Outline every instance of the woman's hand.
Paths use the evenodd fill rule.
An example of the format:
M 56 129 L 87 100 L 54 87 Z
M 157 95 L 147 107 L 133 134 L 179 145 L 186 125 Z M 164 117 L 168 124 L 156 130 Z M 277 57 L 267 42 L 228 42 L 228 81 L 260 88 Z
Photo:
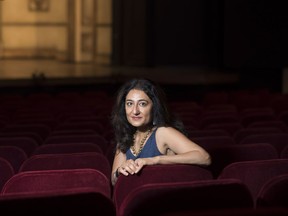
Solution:
M 118 168 L 118 172 L 120 175 L 120 173 L 126 176 L 136 174 L 146 165 L 152 165 L 156 164 L 156 161 L 157 157 L 153 158 L 139 158 L 134 161 L 130 159 L 131 160 L 128 160 L 124 163 Z
M 137 164 L 131 159 L 126 161 L 118 168 L 118 172 L 120 175 L 120 173 L 126 176 L 135 174 L 138 169 Z

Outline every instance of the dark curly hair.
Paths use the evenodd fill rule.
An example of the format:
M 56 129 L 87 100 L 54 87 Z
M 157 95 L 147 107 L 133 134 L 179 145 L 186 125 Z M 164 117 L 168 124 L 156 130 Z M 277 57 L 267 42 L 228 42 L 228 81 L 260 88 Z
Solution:
M 137 129 L 129 123 L 126 116 L 125 105 L 126 97 L 130 90 L 135 89 L 140 90 L 146 93 L 153 103 L 152 110 L 152 122 L 150 122 L 151 126 L 159 127 L 164 126 L 169 126 L 173 127 L 178 130 L 187 135 L 182 122 L 173 115 L 171 113 L 168 108 L 165 94 L 161 88 L 157 84 L 152 81 L 148 79 L 132 79 L 122 85 L 119 90 L 116 99 L 112 112 L 111 118 L 111 122 L 114 130 L 117 147 L 121 152 L 125 153 L 133 144 L 133 136 Z

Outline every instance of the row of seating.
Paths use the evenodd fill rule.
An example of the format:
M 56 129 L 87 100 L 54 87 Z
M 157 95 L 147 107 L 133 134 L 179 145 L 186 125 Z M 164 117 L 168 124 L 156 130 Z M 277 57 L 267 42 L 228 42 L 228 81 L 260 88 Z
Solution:
M 251 140 L 245 144 L 243 140 L 249 137 L 241 138 L 236 142 L 235 135 L 232 131 L 233 125 L 221 135 L 217 134 L 214 129 L 194 128 L 190 132 L 191 139 L 206 148 L 212 157 L 212 165 L 208 167 L 181 165 L 146 166 L 140 174 L 127 177 L 121 176 L 114 188 L 110 185 L 111 165 L 114 147 L 113 138 L 108 126 L 109 120 L 107 114 L 111 107 L 110 102 L 103 106 L 89 100 L 77 96 L 55 103 L 55 98 L 49 100 L 39 97 L 31 97 L 30 101 L 15 101 L 2 107 L 2 113 L 10 114 L 1 118 L 3 123 L 0 129 L 0 134 L 5 134 L 0 139 L 0 144 L 7 146 L 11 136 L 7 136 L 8 128 L 14 139 L 22 140 L 18 146 L 22 151 L 30 139 L 37 144 L 26 153 L 26 158 L 20 155 L 21 162 L 16 163 L 16 157 L 9 161 L 8 153 L 4 153 L 3 167 L 11 173 L 1 182 L 0 209 L 6 209 L 10 206 L 18 206 L 12 210 L 18 213 L 22 211 L 32 211 L 36 214 L 85 214 L 90 215 L 89 210 L 95 214 L 103 211 L 105 215 L 142 215 L 153 214 L 158 215 L 213 214 L 221 212 L 227 215 L 242 209 L 253 215 L 253 213 L 268 214 L 262 212 L 262 207 L 269 207 L 266 212 L 282 215 L 287 214 L 287 198 L 283 193 L 287 191 L 285 180 L 287 172 L 287 159 L 285 155 L 286 130 L 275 131 L 271 134 L 282 134 L 282 136 L 255 142 Z M 272 185 L 276 178 L 281 179 L 281 183 L 277 183 L 278 192 L 264 191 L 264 185 Z M 32 131 L 31 123 L 44 126 L 35 135 Z M 107 140 L 96 145 L 98 135 Z M 36 99 L 40 101 L 34 108 L 32 102 Z M 274 144 L 275 140 L 281 141 L 281 145 Z M 254 130 L 250 135 L 259 135 Z M 214 133 L 213 137 L 204 133 Z M 263 135 L 270 134 L 267 129 Z M 103 104 L 108 101 L 103 97 Z M 188 122 L 188 118 L 184 117 L 184 121 Z M 18 130 L 14 130 L 15 122 Z M 14 107 L 9 112 L 8 107 Z M 222 116 L 222 123 L 226 119 Z M 86 152 L 79 153 L 80 149 Z M 182 117 L 187 114 L 182 112 Z M 59 104 L 63 107 L 55 107 Z M 268 193 L 270 197 L 263 195 Z M 25 105 L 20 108 L 19 104 Z M 95 146 L 99 147 L 96 151 Z
M 204 167 L 189 165 L 164 165 L 146 166 L 139 174 L 126 177 L 121 175 L 112 191 L 110 182 L 104 174 L 98 170 L 85 168 L 79 169 L 47 170 L 21 172 L 13 176 L 5 183 L 0 196 L 0 209 L 4 209 L 13 204 L 19 204 L 13 211 L 18 213 L 24 209 L 32 210 L 32 203 L 36 209 L 49 212 L 57 215 L 66 211 L 70 213 L 77 213 L 84 207 L 83 212 L 94 208 L 96 213 L 102 210 L 105 214 L 122 216 L 135 215 L 163 215 L 167 214 L 178 215 L 184 213 L 196 214 L 200 212 L 204 215 L 213 211 L 218 213 L 225 210 L 227 215 L 237 209 L 244 209 L 252 214 L 264 208 L 269 210 L 281 210 L 280 215 L 287 211 L 288 159 L 236 162 L 226 167 L 218 178 L 214 179 L 212 173 Z M 55 205 L 61 209 L 54 209 Z M 82 203 L 78 205 L 75 200 Z
M 70 124 L 71 128 L 69 129 L 61 130 L 47 131 L 47 126 L 40 124 L 34 124 L 16 125 L 8 127 L 4 131 L 0 132 L 0 139 L 6 140 L 2 138 L 20 137 L 24 137 L 31 138 L 35 141 L 37 145 L 49 144 L 53 143 L 74 142 L 87 142 L 96 143 L 101 146 L 102 150 L 106 152 L 109 145 L 113 140 L 113 133 L 111 129 L 107 129 L 105 133 L 99 130 L 91 128 L 98 124 L 91 122 L 82 122 L 75 124 Z M 259 141 L 266 140 L 271 140 L 271 144 L 276 143 L 282 140 L 282 143 L 278 144 L 275 144 L 279 151 L 288 143 L 285 143 L 287 132 L 283 131 L 275 126 L 275 128 L 273 125 L 267 126 L 248 128 L 240 128 L 232 135 L 228 132 L 235 129 L 232 124 L 225 123 L 227 124 L 222 124 L 222 128 L 206 129 L 196 130 L 192 130 L 188 131 L 190 138 L 195 138 L 223 136 L 230 137 L 232 138 L 231 141 L 237 144 L 242 143 L 256 142 L 256 138 L 251 138 L 251 136 L 256 136 Z M 278 137 L 277 136 L 282 138 L 280 139 L 274 139 Z M 85 129 L 85 125 L 87 126 Z M 223 128 L 224 126 L 227 128 Z M 91 127 L 90 129 L 87 127 Z
M 281 129 L 287 129 L 288 119 L 288 109 L 278 114 L 276 114 L 272 108 L 262 107 L 264 108 L 252 108 L 244 110 L 240 113 L 237 111 L 231 111 L 227 106 L 229 105 L 223 105 L 212 109 L 208 112 L 199 107 L 195 110 L 191 105 L 184 108 L 180 108 L 184 106 L 182 102 L 178 102 L 177 106 L 173 107 L 173 111 L 181 118 L 188 127 L 193 127 L 199 129 L 203 129 L 211 127 L 211 125 L 219 123 L 237 123 L 242 127 L 255 127 L 259 121 L 275 121 Z M 67 127 L 67 123 L 77 122 L 85 120 L 92 120 L 97 123 L 98 122 L 107 126 L 108 120 L 112 106 L 107 105 L 103 111 L 87 111 L 87 109 L 95 109 L 88 106 L 87 108 L 84 104 L 82 108 L 78 108 L 72 111 L 67 108 L 67 109 L 56 111 L 39 108 L 36 111 L 34 107 L 32 110 L 21 111 L 25 113 L 5 114 L 7 113 L 0 114 L 1 129 L 12 124 L 37 123 L 44 123 L 48 126 L 53 128 L 60 127 L 56 129 L 63 129 L 63 127 Z M 103 130 L 103 125 L 98 126 L 97 130 Z M 8 116 L 12 114 L 12 118 Z

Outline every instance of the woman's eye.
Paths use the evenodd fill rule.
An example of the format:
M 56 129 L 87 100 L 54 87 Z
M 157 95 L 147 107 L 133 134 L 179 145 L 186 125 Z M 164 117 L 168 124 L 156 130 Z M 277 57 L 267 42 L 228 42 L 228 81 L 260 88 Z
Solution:
M 132 102 L 127 102 L 126 105 L 128 106 L 132 106 Z
M 145 102 L 140 102 L 139 105 L 143 107 L 144 107 L 148 104 Z

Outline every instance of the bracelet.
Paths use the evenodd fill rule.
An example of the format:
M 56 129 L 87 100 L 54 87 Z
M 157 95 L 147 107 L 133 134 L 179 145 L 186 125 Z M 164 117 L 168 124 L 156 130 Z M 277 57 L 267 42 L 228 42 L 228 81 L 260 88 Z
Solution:
M 115 172 L 115 177 L 118 178 L 120 174 L 119 175 L 119 170 L 118 172 L 119 167 L 118 167 Z

